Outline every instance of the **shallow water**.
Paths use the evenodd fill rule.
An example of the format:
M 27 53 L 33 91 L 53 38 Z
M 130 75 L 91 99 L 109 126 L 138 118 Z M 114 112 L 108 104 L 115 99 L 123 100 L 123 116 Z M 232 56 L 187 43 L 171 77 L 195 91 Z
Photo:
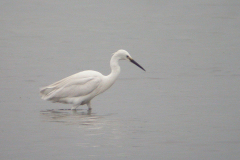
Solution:
M 1 41 L 0 46 L 1 50 L 0 65 L 1 69 L 0 102 L 1 107 L 0 118 L 0 159 L 138 159 L 230 159 L 240 159 L 239 97 L 240 93 L 240 68 L 239 64 L 240 56 L 239 52 L 240 48 L 240 2 L 236 0 L 228 1 L 160 1 L 156 2 L 132 1 L 97 2 L 93 1 L 39 1 L 4 1 L 0 2 Z M 91 69 L 107 74 L 110 72 L 109 61 L 112 53 L 122 48 L 128 50 L 133 58 L 146 69 L 147 73 L 127 62 L 121 62 L 122 73 L 116 83 L 105 93 L 93 99 L 92 103 L 93 111 L 87 112 L 87 106 L 82 106 L 76 112 L 70 111 L 71 105 L 67 105 L 47 102 L 41 100 L 39 94 L 39 88 L 82 70 Z

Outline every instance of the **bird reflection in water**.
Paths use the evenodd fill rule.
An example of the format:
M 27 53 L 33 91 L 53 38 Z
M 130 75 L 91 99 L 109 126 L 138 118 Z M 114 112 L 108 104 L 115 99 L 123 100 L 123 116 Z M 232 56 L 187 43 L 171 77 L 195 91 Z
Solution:
M 84 110 L 80 109 L 74 110 L 56 109 L 58 110 L 45 110 L 40 112 L 42 118 L 44 122 L 55 122 L 70 126 L 70 125 L 73 126 L 73 130 L 78 131 L 80 135 L 85 136 L 86 142 L 86 143 L 80 142 L 76 145 L 83 147 L 86 147 L 87 142 L 89 148 L 90 147 L 101 146 L 101 140 L 99 143 L 99 136 L 103 139 L 107 139 L 108 141 L 109 142 L 104 142 L 104 145 L 115 146 L 121 146 L 121 139 L 123 135 L 122 128 L 123 126 L 121 122 L 117 119 L 116 118 L 115 114 L 102 115 L 98 115 L 90 110 Z
M 40 112 L 45 122 L 54 122 L 63 123 L 69 125 L 93 125 L 93 124 L 95 125 L 99 123 L 100 123 L 104 116 L 101 116 L 97 115 L 90 110 L 85 110 L 79 109 L 75 110 L 65 109 L 59 109 L 55 110 L 45 110 Z

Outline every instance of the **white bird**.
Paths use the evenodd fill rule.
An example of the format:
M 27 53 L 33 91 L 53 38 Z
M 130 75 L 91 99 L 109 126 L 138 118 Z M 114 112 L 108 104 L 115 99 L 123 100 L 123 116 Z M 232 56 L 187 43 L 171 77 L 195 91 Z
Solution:
M 145 71 L 145 69 L 136 62 L 132 58 L 128 52 L 124 50 L 119 50 L 114 53 L 110 61 L 111 73 L 106 76 L 103 75 L 99 72 L 91 70 L 88 70 L 80 72 L 65 78 L 50 85 L 40 89 L 41 98 L 44 100 L 48 100 L 54 102 L 73 104 L 72 110 L 74 110 L 81 105 L 87 104 L 89 110 L 91 110 L 91 100 L 96 96 L 105 91 L 113 85 L 120 73 L 120 67 L 118 63 L 119 60 L 127 60 L 133 63 Z

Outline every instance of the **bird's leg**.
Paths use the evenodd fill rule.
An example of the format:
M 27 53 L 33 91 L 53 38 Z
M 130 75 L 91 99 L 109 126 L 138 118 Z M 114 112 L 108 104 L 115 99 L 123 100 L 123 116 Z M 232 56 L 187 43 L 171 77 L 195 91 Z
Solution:
M 70 109 L 72 110 L 76 110 L 76 108 L 80 105 L 75 105 Z
M 89 112 L 92 108 L 91 107 L 91 103 L 90 100 L 87 104 Z
M 92 110 L 87 109 L 89 110 L 87 110 L 87 115 L 91 115 Z

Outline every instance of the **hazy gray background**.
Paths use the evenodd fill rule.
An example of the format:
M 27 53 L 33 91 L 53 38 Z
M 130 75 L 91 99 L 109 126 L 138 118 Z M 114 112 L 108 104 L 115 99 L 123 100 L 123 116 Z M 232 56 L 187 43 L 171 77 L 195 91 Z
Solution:
M 0 1 L 0 119 L 0 160 L 15 159 L 21 160 L 34 159 L 180 159 L 200 159 L 211 160 L 240 159 L 240 111 L 239 107 L 240 83 L 240 0 L 194 0 L 124 1 L 76 1 L 31 0 L 11 1 Z M 126 49 L 138 63 L 145 68 L 147 73 L 127 62 L 121 62 L 122 72 L 116 84 L 107 92 L 95 98 L 92 102 L 93 112 L 87 116 L 87 107 L 83 106 L 76 113 L 69 111 L 63 111 L 57 109 L 71 108 L 71 105 L 54 104 L 40 100 L 39 87 L 47 85 L 77 72 L 88 69 L 96 70 L 106 74 L 110 74 L 109 61 L 112 53 L 120 49 Z

